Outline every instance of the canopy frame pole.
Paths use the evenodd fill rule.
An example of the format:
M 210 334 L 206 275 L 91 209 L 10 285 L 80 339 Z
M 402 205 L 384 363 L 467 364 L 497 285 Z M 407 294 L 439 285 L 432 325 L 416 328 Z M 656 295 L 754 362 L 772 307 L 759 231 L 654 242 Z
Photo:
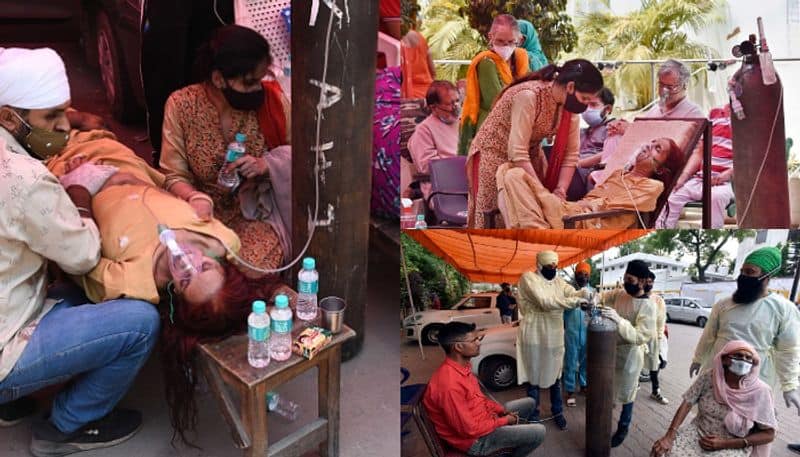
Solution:
M 403 246 L 401 241 L 400 248 L 400 253 L 402 266 L 406 285 L 410 304 L 412 309 L 412 316 L 416 313 L 416 309 L 414 303 L 413 296 L 410 284 Z M 419 336 L 418 339 L 418 343 L 422 359 L 425 360 L 425 356 L 422 343 L 422 337 L 419 331 L 419 325 L 418 321 L 414 321 L 414 325 Z

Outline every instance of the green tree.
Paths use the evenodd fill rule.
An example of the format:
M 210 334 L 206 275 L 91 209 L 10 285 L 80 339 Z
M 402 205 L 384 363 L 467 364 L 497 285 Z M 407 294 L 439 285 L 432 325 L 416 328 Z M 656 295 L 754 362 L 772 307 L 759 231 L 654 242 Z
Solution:
M 486 44 L 485 40 L 478 32 L 470 26 L 468 18 L 460 13 L 467 5 L 467 0 L 430 0 L 422 15 L 424 19 L 420 31 L 428 42 L 430 52 L 434 59 L 441 60 L 470 60 L 485 48 Z M 466 76 L 467 65 L 437 65 L 436 72 L 438 79 L 444 79 L 454 82 Z
M 721 11 L 726 4 L 725 0 L 641 0 L 641 9 L 622 15 L 615 15 L 609 12 L 582 13 L 578 15 L 579 42 L 574 54 L 591 60 L 653 60 L 671 58 L 697 58 L 718 57 L 718 53 L 713 49 L 701 43 L 690 40 L 686 33 L 688 29 L 698 31 L 722 19 Z M 636 102 L 636 108 L 644 106 L 656 97 L 653 92 L 649 65 L 632 64 L 623 66 L 606 77 L 606 84 L 620 99 L 621 94 Z
M 741 241 L 747 237 L 753 236 L 755 232 L 751 230 L 699 230 L 695 229 L 689 230 L 675 230 L 671 229 L 656 231 L 645 239 L 641 251 L 658 255 L 672 255 L 676 257 L 681 257 L 692 254 L 695 258 L 694 264 L 688 269 L 694 282 L 706 282 L 705 272 L 712 265 L 722 266 L 728 263 L 727 254 L 722 249 L 725 243 L 731 239 Z
M 469 16 L 469 24 L 479 32 L 481 36 L 486 37 L 495 16 L 502 14 L 510 14 L 516 18 L 530 21 L 538 33 L 540 43 L 545 54 L 549 60 L 557 61 L 562 51 L 571 52 L 577 43 L 578 38 L 570 16 L 564 12 L 567 5 L 567 0 L 469 0 L 469 7 L 462 10 L 464 14 Z
M 401 234 L 401 241 L 415 306 L 418 310 L 430 307 L 432 293 L 436 293 L 440 300 L 442 307 L 448 307 L 453 305 L 469 291 L 470 282 L 453 267 L 432 254 L 407 235 Z M 408 309 L 410 304 L 406 282 L 402 268 L 400 268 L 401 305 L 402 309 Z

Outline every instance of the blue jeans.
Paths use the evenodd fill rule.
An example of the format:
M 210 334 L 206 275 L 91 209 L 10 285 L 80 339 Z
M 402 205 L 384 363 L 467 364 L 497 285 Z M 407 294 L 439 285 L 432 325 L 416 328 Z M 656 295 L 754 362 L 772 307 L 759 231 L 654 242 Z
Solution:
M 551 411 L 554 417 L 563 413 L 563 401 L 561 393 L 561 388 L 560 379 L 556 379 L 556 381 L 553 385 L 549 387 L 551 406 Z M 527 390 L 528 396 L 534 399 L 535 405 L 531 416 L 531 420 L 538 420 L 539 416 L 540 394 L 540 387 L 531 385 Z
M 51 385 L 74 380 L 55 397 L 50 417 L 52 424 L 65 434 L 72 433 L 87 423 L 103 417 L 111 411 L 127 391 L 153 348 L 158 336 L 160 321 L 155 305 L 139 300 L 121 299 L 95 304 L 82 300 L 80 293 L 70 291 L 58 297 L 65 297 L 41 319 L 21 356 L 8 376 L 0 382 L 0 405 Z
M 466 453 L 471 456 L 484 456 L 491 455 L 501 449 L 513 449 L 513 457 L 526 457 L 544 441 L 545 433 L 545 427 L 541 424 L 520 424 L 499 427 L 492 432 L 478 439 Z M 520 417 L 524 418 L 528 416 L 534 407 L 534 401 L 530 398 L 523 398 L 505 403 L 504 408 L 508 411 L 518 413 Z

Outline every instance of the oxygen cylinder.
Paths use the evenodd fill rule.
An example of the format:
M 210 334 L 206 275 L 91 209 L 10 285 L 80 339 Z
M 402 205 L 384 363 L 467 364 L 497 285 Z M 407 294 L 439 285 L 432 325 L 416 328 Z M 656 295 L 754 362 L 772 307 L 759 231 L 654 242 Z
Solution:
M 615 398 L 614 391 L 614 373 L 616 357 L 617 326 L 610 320 L 598 317 L 592 319 L 589 324 L 587 334 L 587 375 L 588 389 L 585 424 L 586 457 L 608 457 L 610 453 L 610 443 L 612 432 L 612 412 Z
M 784 117 L 781 81 L 765 86 L 763 77 L 754 35 L 749 40 L 734 48 L 734 56 L 743 57 L 742 66 L 734 75 L 731 81 L 731 88 L 741 102 L 744 113 L 744 119 L 731 115 L 734 173 L 733 182 L 739 228 L 790 228 L 790 213 L 787 166 L 786 161 Z

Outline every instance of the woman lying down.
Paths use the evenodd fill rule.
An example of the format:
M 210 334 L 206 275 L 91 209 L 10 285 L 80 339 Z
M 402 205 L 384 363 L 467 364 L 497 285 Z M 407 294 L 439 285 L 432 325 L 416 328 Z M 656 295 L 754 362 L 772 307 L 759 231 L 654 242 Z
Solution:
M 675 142 L 668 138 L 659 138 L 641 146 L 635 154 L 635 161 L 630 165 L 611 174 L 603 184 L 597 186 L 580 200 L 573 202 L 563 200 L 546 189 L 536 175 L 530 175 L 522 168 L 508 162 L 499 168 L 496 175 L 498 186 L 498 205 L 508 228 L 564 228 L 563 217 L 615 209 L 631 210 L 635 213 L 599 219 L 591 219 L 577 222 L 576 228 L 628 228 L 637 221 L 637 213 L 653 211 L 659 197 L 677 175 L 684 161 L 682 152 Z
M 60 155 L 47 162 L 48 167 L 66 186 L 76 179 L 89 184 L 94 218 L 101 235 L 102 257 L 94 269 L 76 280 L 84 289 L 89 299 L 96 302 L 122 297 L 139 298 L 162 306 L 162 354 L 168 402 L 173 427 L 185 442 L 184 430 L 194 427 L 196 409 L 193 398 L 198 370 L 194 365 L 193 353 L 198 342 L 227 336 L 244 328 L 252 299 L 273 297 L 279 291 L 293 297 L 294 293 L 273 276 L 257 281 L 247 279 L 231 261 L 241 245 L 237 235 L 217 220 L 201 221 L 188 203 L 160 189 L 164 177 L 109 134 L 99 134 L 95 131 L 82 142 L 73 141 Z M 169 227 L 192 264 L 191 274 L 180 274 L 170 267 L 169 251 L 159 240 L 159 226 Z

